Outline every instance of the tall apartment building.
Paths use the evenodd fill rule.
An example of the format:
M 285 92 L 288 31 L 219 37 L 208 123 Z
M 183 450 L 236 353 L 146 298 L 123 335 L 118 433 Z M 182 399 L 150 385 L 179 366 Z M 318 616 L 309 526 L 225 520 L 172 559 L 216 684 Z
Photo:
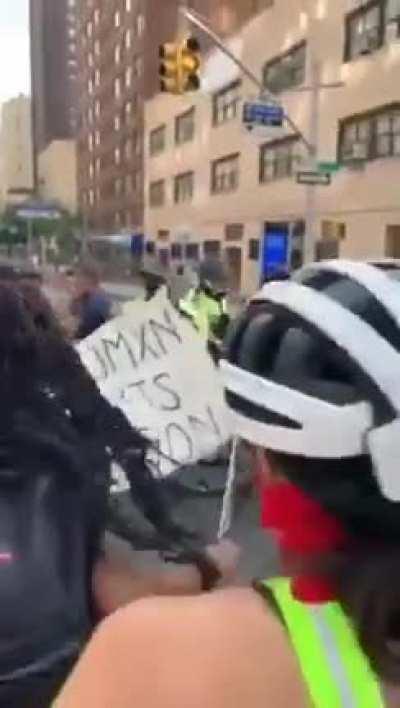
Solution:
M 309 87 L 317 72 L 320 83 L 342 83 L 341 87 L 321 90 L 318 107 L 319 125 L 315 139 L 318 159 L 338 168 L 329 185 L 316 188 L 312 197 L 315 220 L 315 258 L 337 257 L 362 258 L 400 257 L 400 102 L 398 86 L 400 71 L 400 1 L 396 0 L 278 0 L 247 23 L 232 41 L 235 49 L 250 68 L 279 99 L 298 127 L 295 131 L 287 125 L 249 134 L 242 126 L 242 102 L 257 91 L 217 50 L 211 53 L 204 71 L 208 92 L 182 97 L 160 95 L 147 102 L 145 120 L 145 230 L 148 251 L 171 263 L 217 254 L 229 261 L 233 282 L 244 291 L 253 292 L 273 260 L 283 258 L 288 265 L 298 265 L 304 256 L 305 216 L 310 207 L 310 188 L 297 183 L 296 172 L 309 169 L 310 159 L 298 132 L 313 140 L 315 109 Z
M 21 95 L 3 104 L 1 115 L 0 144 L 1 164 L 1 180 L 0 189 L 2 193 L 2 204 L 8 204 L 26 198 L 33 186 L 32 138 L 31 125 L 31 101 L 28 97 Z
M 143 175 L 144 101 L 158 92 L 158 48 L 160 44 L 175 37 L 177 32 L 179 0 L 81 0 L 79 13 L 80 57 L 80 122 L 78 156 L 79 188 L 81 197 L 81 208 L 85 212 L 90 229 L 97 232 L 111 232 L 123 229 L 141 232 L 143 228 Z M 253 13 L 270 4 L 270 0 L 193 0 L 188 4 L 207 18 L 218 31 L 229 34 Z
M 31 71 L 32 95 L 33 140 L 36 170 L 38 156 L 52 141 L 71 139 L 75 136 L 77 127 L 77 78 L 78 74 L 77 57 L 77 35 L 76 12 L 77 0 L 30 0 Z

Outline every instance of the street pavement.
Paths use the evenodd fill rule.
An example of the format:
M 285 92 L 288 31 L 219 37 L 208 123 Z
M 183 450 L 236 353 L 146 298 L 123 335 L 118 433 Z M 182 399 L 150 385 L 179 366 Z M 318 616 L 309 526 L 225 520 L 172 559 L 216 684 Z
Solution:
M 227 469 L 226 465 L 198 464 L 175 473 L 168 481 L 168 493 L 171 511 L 174 518 L 189 531 L 195 532 L 204 545 L 216 543 L 222 506 L 222 501 Z M 260 528 L 258 500 L 252 485 L 247 485 L 244 489 L 240 484 L 235 497 L 233 523 L 227 537 L 232 539 L 242 548 L 239 570 L 239 581 L 246 583 L 252 580 L 269 577 L 277 572 L 277 557 L 275 545 L 271 537 Z M 137 538 L 151 534 L 151 528 L 145 520 L 138 508 L 132 505 L 128 491 L 119 495 L 118 503 L 127 509 Z M 162 562 L 159 554 L 140 550 L 137 545 L 133 555 L 127 544 L 117 542 L 113 537 L 110 543 L 119 545 L 123 553 L 131 557 L 131 561 L 136 565 L 156 565 Z M 244 475 L 247 471 L 242 469 L 239 473 L 239 483 Z
M 245 479 L 249 479 L 249 469 L 238 469 L 232 528 L 227 535 L 237 542 L 242 550 L 240 566 L 240 575 L 243 580 L 269 577 L 277 571 L 277 559 L 276 546 L 270 535 L 260 528 L 258 498 L 250 481 L 243 490 L 240 483 Z M 200 464 L 181 471 L 177 476 L 189 490 L 186 494 L 176 495 L 175 512 L 178 519 L 187 527 L 198 531 L 207 542 L 216 542 L 222 505 L 222 489 L 226 481 L 227 465 L 218 465 Z M 208 486 L 209 494 L 201 493 L 200 489 L 204 489 Z M 212 494 L 214 488 L 216 493 Z

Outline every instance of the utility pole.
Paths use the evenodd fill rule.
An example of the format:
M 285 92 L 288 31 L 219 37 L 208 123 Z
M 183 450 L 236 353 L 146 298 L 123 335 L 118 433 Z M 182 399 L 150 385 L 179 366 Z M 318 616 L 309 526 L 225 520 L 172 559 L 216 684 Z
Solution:
M 311 96 L 310 109 L 310 116 L 309 139 L 313 148 L 310 157 L 313 163 L 310 169 L 315 171 L 317 167 L 319 139 L 320 113 L 321 69 L 320 62 L 313 56 L 311 56 L 310 67 L 310 92 Z M 305 228 L 304 251 L 304 261 L 307 263 L 315 260 L 317 201 L 317 191 L 318 187 L 315 185 L 306 185 L 305 206 Z

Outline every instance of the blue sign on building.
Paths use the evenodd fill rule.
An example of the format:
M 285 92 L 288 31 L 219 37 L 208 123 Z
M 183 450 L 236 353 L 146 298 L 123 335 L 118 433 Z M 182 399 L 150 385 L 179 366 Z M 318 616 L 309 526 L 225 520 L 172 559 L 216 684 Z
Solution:
M 260 101 L 246 101 L 243 106 L 243 114 L 242 118 L 245 126 L 249 126 L 278 127 L 282 127 L 284 119 L 284 110 L 282 106 L 274 103 L 268 103 Z
M 268 223 L 265 227 L 263 243 L 262 260 L 262 280 L 287 269 L 288 265 L 289 237 L 289 228 L 287 224 L 278 224 Z

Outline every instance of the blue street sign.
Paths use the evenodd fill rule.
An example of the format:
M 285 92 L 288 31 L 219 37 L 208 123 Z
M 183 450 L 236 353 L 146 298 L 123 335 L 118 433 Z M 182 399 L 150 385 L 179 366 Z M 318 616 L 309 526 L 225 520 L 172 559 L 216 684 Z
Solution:
M 246 101 L 243 106 L 243 114 L 242 119 L 245 126 L 255 126 L 253 125 L 268 127 L 282 127 L 284 119 L 284 110 L 282 106 L 274 103 L 268 103 L 260 101 Z

